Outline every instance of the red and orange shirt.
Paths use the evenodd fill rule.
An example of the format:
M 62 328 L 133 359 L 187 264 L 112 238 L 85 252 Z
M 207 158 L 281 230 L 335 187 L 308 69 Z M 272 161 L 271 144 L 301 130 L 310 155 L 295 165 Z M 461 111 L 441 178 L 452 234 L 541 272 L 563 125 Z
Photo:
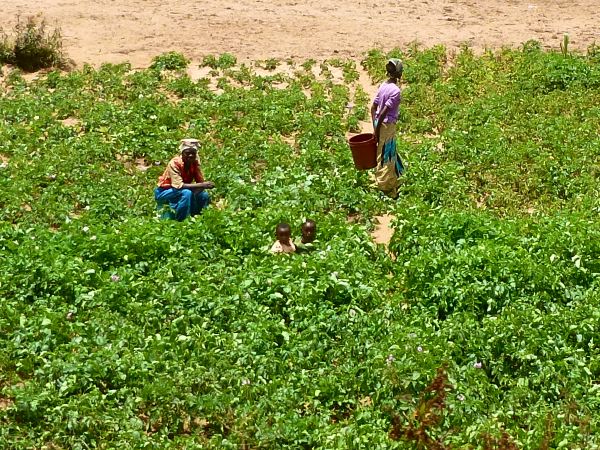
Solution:
M 204 178 L 200 168 L 198 160 L 194 161 L 186 171 L 181 155 L 179 155 L 170 160 L 166 169 L 162 175 L 158 178 L 158 187 L 182 189 L 183 183 L 204 182 Z

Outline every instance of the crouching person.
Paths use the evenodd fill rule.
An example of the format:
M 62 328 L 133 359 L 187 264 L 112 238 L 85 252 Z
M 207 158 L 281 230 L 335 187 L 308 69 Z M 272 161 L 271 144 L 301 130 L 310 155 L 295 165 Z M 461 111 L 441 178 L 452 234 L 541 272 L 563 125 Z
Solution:
M 182 139 L 180 146 L 180 155 L 176 156 L 170 160 L 164 173 L 159 177 L 158 184 L 154 191 L 158 209 L 163 210 L 160 218 L 182 221 L 187 217 L 199 214 L 210 202 L 210 198 L 206 190 L 214 188 L 214 182 L 205 181 L 201 171 L 197 155 L 199 141 L 195 139 Z M 166 208 L 167 204 L 170 209 Z

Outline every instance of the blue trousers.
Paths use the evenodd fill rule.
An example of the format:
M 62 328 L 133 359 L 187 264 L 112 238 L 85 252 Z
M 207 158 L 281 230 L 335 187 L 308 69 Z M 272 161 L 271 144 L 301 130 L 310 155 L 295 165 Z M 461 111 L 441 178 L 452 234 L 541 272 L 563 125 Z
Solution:
M 191 189 L 184 189 L 166 188 L 156 187 L 154 192 L 158 210 L 163 210 L 160 218 L 167 219 L 175 219 L 181 222 L 190 215 L 194 216 L 200 213 L 202 209 L 206 208 L 210 202 L 209 194 L 205 190 L 193 192 Z M 165 210 L 164 206 L 168 204 L 171 210 Z

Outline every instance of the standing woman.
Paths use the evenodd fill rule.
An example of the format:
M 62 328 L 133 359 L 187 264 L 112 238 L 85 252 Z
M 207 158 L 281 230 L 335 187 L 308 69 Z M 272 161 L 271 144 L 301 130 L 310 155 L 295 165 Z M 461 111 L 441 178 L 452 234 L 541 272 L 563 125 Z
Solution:
M 375 173 L 375 184 L 377 188 L 392 198 L 396 198 L 399 181 L 399 177 L 405 169 L 396 149 L 396 125 L 401 98 L 401 91 L 399 83 L 403 70 L 402 62 L 398 59 L 388 59 L 386 66 L 386 71 L 389 78 L 379 88 L 371 108 L 371 114 L 377 146 L 377 165 Z

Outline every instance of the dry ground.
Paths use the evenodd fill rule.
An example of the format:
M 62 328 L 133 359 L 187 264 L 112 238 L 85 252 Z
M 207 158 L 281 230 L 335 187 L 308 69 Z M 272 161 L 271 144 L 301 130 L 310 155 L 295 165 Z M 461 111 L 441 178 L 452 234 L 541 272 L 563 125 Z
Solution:
M 558 48 L 564 34 L 568 34 L 573 47 L 585 50 L 587 46 L 600 39 L 599 0 L 422 0 L 400 1 L 351 0 L 332 2 L 316 0 L 1 0 L 0 23 L 7 32 L 18 18 L 43 13 L 51 25 L 57 25 L 62 29 L 66 52 L 77 64 L 130 61 L 134 67 L 146 67 L 155 55 L 176 49 L 195 61 L 204 55 L 227 52 L 237 55 L 239 60 L 276 58 L 323 59 L 334 56 L 359 57 L 366 50 L 375 46 L 390 48 L 416 41 L 426 46 L 442 43 L 451 48 L 467 43 L 475 49 L 517 45 L 530 39 L 538 40 L 548 47 Z

